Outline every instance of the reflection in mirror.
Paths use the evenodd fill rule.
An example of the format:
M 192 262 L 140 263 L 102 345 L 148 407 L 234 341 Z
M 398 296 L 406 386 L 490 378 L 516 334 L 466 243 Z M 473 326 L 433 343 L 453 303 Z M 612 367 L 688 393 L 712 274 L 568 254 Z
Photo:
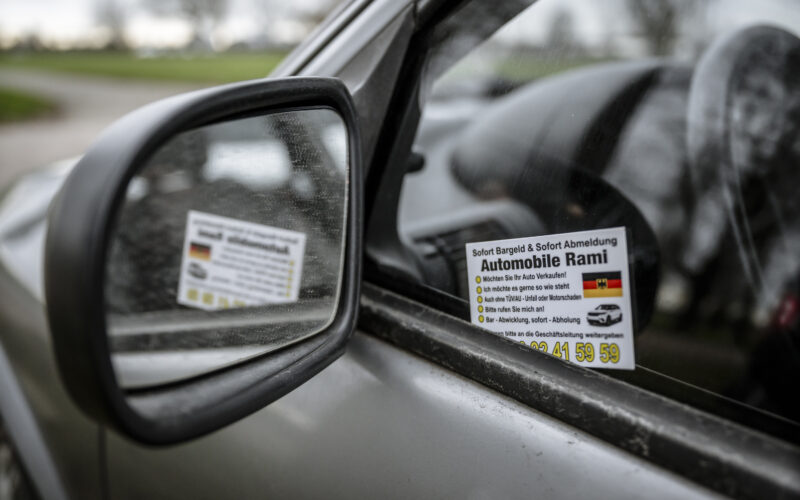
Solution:
M 347 195 L 348 157 L 346 128 L 339 114 L 327 108 L 308 108 L 212 124 L 180 134 L 162 145 L 132 178 L 110 233 L 104 291 L 112 363 L 121 386 L 129 389 L 174 382 L 222 368 L 314 335 L 332 322 L 337 307 L 343 261 Z

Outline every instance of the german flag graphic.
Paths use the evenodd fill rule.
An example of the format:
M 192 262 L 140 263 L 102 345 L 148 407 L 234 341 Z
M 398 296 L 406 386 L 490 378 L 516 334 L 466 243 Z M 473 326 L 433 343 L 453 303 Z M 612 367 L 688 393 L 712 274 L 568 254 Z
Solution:
M 207 261 L 210 260 L 211 254 L 211 247 L 207 245 L 202 244 L 195 242 L 190 242 L 189 256 L 193 258 Z
M 583 273 L 583 294 L 585 298 L 619 297 L 623 295 L 621 275 L 621 271 L 611 271 L 607 272 Z

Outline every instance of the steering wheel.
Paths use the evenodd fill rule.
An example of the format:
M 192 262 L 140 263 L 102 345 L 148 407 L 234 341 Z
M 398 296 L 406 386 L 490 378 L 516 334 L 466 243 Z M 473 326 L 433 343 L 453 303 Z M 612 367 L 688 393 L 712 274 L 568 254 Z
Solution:
M 696 260 L 725 259 L 728 266 L 722 266 L 727 274 L 740 263 L 743 283 L 728 292 L 728 301 L 755 305 L 755 312 L 744 309 L 743 314 L 773 318 L 761 334 L 752 354 L 748 376 L 758 381 L 771 407 L 777 408 L 781 414 L 800 416 L 800 409 L 793 386 L 800 377 L 800 323 L 795 312 L 800 294 L 800 204 L 797 187 L 800 183 L 800 39 L 787 31 L 774 27 L 758 26 L 738 31 L 718 41 L 706 51 L 693 76 L 687 113 L 687 143 L 691 176 L 698 200 L 695 221 L 719 220 L 715 227 L 700 223 L 694 225 L 689 247 Z
M 655 233 L 638 208 L 618 189 L 601 176 L 630 115 L 652 84 L 660 65 L 649 63 L 626 63 L 579 70 L 521 88 L 498 100 L 490 109 L 463 132 L 451 159 L 451 171 L 455 181 L 481 200 L 511 199 L 526 205 L 540 219 L 547 235 L 613 227 L 624 227 L 628 229 L 630 260 L 635 297 L 634 332 L 641 333 L 653 314 L 660 275 L 661 254 Z M 507 237 L 531 236 L 531 234 L 515 234 Z
M 703 55 L 692 78 L 687 115 L 687 144 L 691 179 L 698 201 L 696 223 L 691 231 L 688 253 L 695 255 L 688 260 L 706 261 L 713 255 L 726 252 L 737 255 L 743 270 L 743 276 L 761 307 L 773 309 L 788 276 L 796 277 L 800 268 L 800 205 L 796 191 L 800 178 L 800 39 L 785 30 L 767 26 L 756 26 L 737 31 L 717 41 Z M 726 226 L 730 228 L 736 248 L 724 249 L 723 238 Z

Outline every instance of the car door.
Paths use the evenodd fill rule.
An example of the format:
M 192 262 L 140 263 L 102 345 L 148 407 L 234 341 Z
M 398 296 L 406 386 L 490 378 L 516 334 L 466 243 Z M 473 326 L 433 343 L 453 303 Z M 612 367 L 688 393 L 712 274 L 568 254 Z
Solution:
M 653 488 L 664 498 L 690 498 L 710 495 L 706 489 L 489 388 L 364 331 L 358 331 L 346 355 L 301 388 L 267 408 L 215 434 L 190 443 L 164 449 L 153 449 L 135 445 L 110 433 L 108 437 L 110 495 L 114 498 L 229 498 L 320 498 L 527 498 L 538 495 L 556 498 L 593 497 L 637 497 L 644 488 Z M 398 298 L 372 287 L 364 296 L 365 309 L 396 307 Z M 425 318 L 416 327 L 437 328 Z M 448 333 L 460 338 L 463 324 Z M 581 469 L 580 477 L 568 480 L 569 474 Z M 375 326 L 388 333 L 389 326 L 375 322 Z M 419 314 L 421 306 L 417 305 L 406 313 Z M 609 481 L 608 477 L 625 478 L 623 482 Z
M 470 94 L 444 122 L 437 123 L 427 86 L 449 66 L 526 6 L 512 1 L 506 10 L 488 2 L 379 3 L 354 3 L 318 46 L 301 50 L 278 71 L 340 75 L 353 91 L 362 121 L 369 169 L 366 274 L 359 327 L 344 356 L 304 385 L 263 410 L 212 434 L 180 445 L 158 448 L 137 445 L 109 431 L 104 434 L 109 496 L 113 498 L 328 497 L 522 498 L 641 497 L 644 491 L 665 498 L 708 497 L 719 493 L 744 497 L 796 495 L 800 489 L 795 422 L 712 395 L 692 385 L 676 383 L 643 366 L 630 375 L 589 370 L 491 334 L 469 322 L 471 303 L 466 299 L 463 251 L 467 243 L 540 235 L 542 209 L 505 195 L 486 204 L 483 177 L 450 178 L 446 162 L 461 150 L 467 159 L 477 157 L 468 139 L 480 149 L 487 131 L 448 133 L 469 124 L 469 116 L 495 117 L 486 93 Z M 639 63 L 610 76 L 590 75 L 590 90 L 623 89 L 623 111 L 597 110 L 617 130 L 623 130 L 644 94 L 645 85 L 654 82 L 653 66 Z M 575 103 L 579 117 L 551 113 L 545 124 L 564 133 L 551 141 L 571 155 L 596 162 L 599 169 L 619 150 L 586 150 L 579 143 L 598 133 L 588 101 Z M 655 288 L 646 259 L 635 279 L 642 300 L 654 298 Z M 642 217 L 626 204 L 619 224 L 643 228 Z M 571 230 L 609 227 L 601 219 Z M 547 127 L 532 121 L 517 130 Z M 617 193 L 600 181 L 593 189 Z M 637 348 L 658 350 L 637 339 Z M 405 176 L 423 167 L 418 177 Z

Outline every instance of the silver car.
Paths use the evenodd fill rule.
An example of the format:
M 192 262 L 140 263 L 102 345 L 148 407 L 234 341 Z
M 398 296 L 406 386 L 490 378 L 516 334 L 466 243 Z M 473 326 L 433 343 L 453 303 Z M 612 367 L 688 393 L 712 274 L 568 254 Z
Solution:
M 622 312 L 619 306 L 615 304 L 602 304 L 587 313 L 587 320 L 590 324 L 597 325 L 602 325 L 607 326 L 622 321 Z
M 800 23 L 795 5 L 775 0 L 757 4 L 723 0 L 687 12 L 674 1 L 629 3 L 625 14 L 597 1 L 355 0 L 343 4 L 267 78 L 184 94 L 135 111 L 108 129 L 74 167 L 42 169 L 5 188 L 0 208 L 0 494 L 63 498 L 623 498 L 800 498 L 800 412 L 795 387 L 800 367 L 800 220 L 796 200 L 800 146 Z M 510 269 L 508 283 L 468 275 L 466 245 L 610 229 L 626 236 L 602 242 L 624 259 L 613 293 L 626 308 L 622 346 L 611 329 L 582 330 L 587 307 L 563 308 L 557 325 L 544 306 L 582 299 L 581 284 L 556 269 Z M 555 252 L 588 252 L 597 238 L 571 238 L 574 248 L 512 244 L 523 253 L 543 252 L 530 266 L 556 265 Z M 182 178 L 181 190 L 159 190 L 163 177 Z M 205 280 L 189 273 L 189 262 L 203 262 Z M 594 270 L 612 269 L 592 250 Z M 629 371 L 614 365 L 634 358 Z

